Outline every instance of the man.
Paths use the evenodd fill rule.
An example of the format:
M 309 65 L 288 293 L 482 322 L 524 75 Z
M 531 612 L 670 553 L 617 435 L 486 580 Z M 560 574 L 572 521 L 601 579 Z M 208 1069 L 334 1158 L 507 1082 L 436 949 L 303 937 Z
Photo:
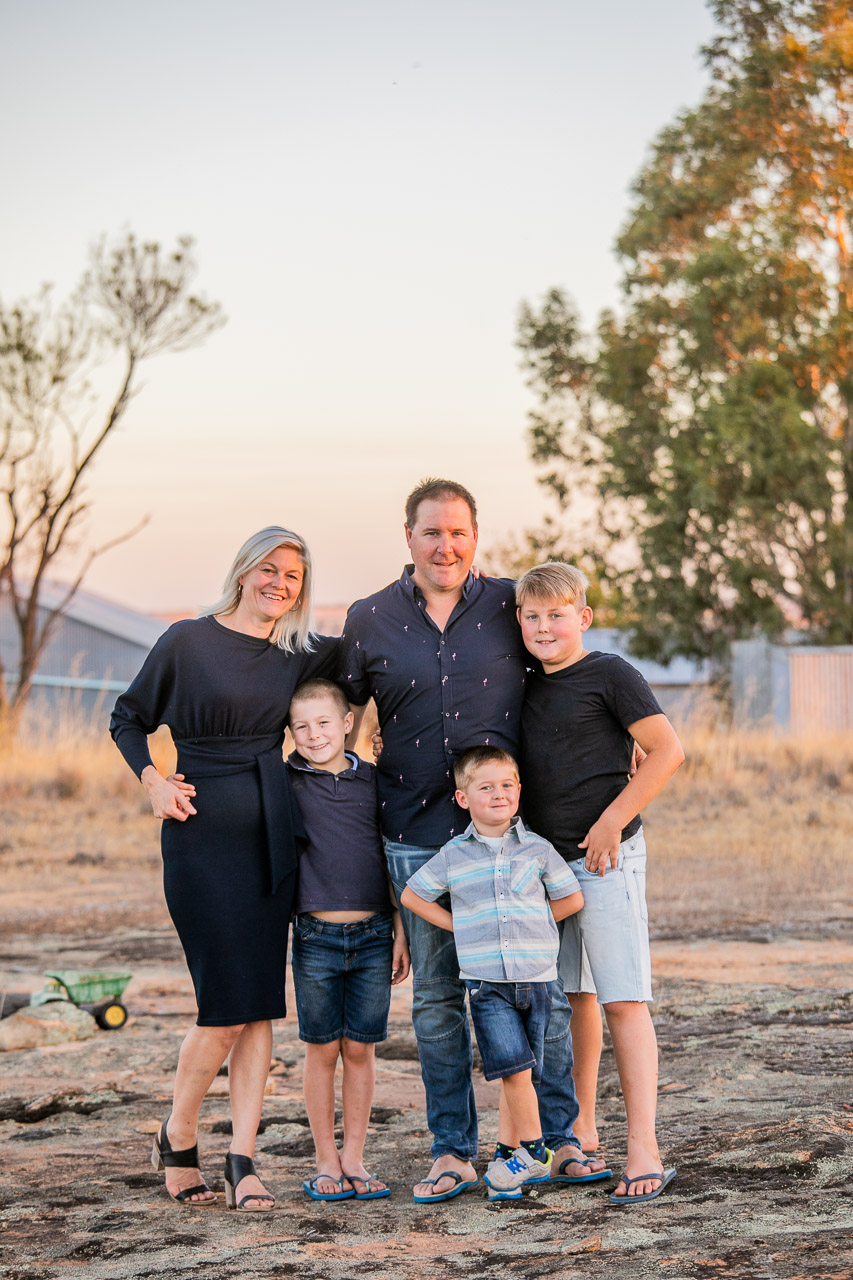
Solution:
M 372 695 L 377 705 L 384 748 L 379 763 L 379 789 L 386 854 L 398 901 L 409 877 L 467 824 L 453 801 L 452 764 L 462 750 L 487 743 L 517 754 L 527 658 L 516 621 L 513 583 L 504 579 L 475 579 L 471 572 L 478 537 L 475 501 L 465 487 L 448 480 L 427 480 L 407 500 L 405 534 L 412 561 L 397 582 L 350 607 L 342 640 L 341 680 L 353 704 L 361 707 Z M 462 981 L 452 935 L 404 911 L 413 968 L 413 1019 L 425 1088 L 434 1162 L 428 1177 L 413 1189 L 418 1200 L 449 1198 L 475 1184 L 478 1131 L 472 1079 L 472 1050 Z M 539 1094 L 545 1140 L 555 1151 L 553 1166 L 565 1178 L 592 1180 L 605 1169 L 602 1160 L 587 1161 L 568 1139 L 577 1111 L 572 1085 L 568 1001 L 556 985 Z

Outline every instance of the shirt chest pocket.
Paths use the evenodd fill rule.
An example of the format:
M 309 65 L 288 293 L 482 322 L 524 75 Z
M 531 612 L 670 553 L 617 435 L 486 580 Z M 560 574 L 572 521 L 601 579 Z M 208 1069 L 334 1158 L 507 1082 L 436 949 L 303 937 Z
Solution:
M 538 865 L 534 862 L 529 862 L 521 865 L 512 867 L 510 882 L 512 892 L 519 895 L 528 895 L 537 893 L 538 881 Z

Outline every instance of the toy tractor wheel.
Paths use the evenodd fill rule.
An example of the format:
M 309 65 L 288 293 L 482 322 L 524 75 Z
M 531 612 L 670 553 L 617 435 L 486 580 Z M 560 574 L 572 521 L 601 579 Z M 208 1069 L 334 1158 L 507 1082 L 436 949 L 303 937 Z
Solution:
M 127 1008 L 117 1000 L 109 1000 L 97 1006 L 93 1011 L 97 1024 L 103 1029 L 108 1031 L 117 1030 L 124 1026 L 128 1018 Z

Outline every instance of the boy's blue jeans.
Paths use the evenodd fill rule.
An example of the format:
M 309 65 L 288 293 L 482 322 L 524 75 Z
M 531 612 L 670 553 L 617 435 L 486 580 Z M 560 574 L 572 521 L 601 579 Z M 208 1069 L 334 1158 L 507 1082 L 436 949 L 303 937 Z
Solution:
M 428 1125 L 433 1135 L 432 1157 L 451 1154 L 473 1161 L 478 1156 L 478 1125 L 472 1078 L 472 1046 L 465 1000 L 466 985 L 459 977 L 459 965 L 452 933 L 432 925 L 402 908 L 401 913 L 411 952 L 413 977 L 412 1015 L 426 1095 Z M 546 1039 L 541 1081 L 536 1085 L 544 1140 L 552 1151 L 573 1142 L 572 1127 L 579 1113 L 571 1074 L 573 1064 L 570 1029 L 571 1008 L 558 979 L 551 984 L 552 1010 Z M 398 902 L 409 878 L 438 851 L 438 847 L 422 847 L 384 841 L 390 875 Z

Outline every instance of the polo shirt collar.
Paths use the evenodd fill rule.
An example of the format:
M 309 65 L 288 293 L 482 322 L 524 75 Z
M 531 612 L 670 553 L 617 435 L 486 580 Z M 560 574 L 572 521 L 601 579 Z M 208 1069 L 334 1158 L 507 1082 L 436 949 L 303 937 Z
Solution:
M 295 749 L 288 757 L 288 763 L 297 769 L 323 775 L 352 778 L 364 781 L 369 781 L 369 770 L 365 768 L 359 771 L 360 760 L 358 756 L 348 751 L 345 752 L 346 757 L 351 763 L 351 767 L 336 775 L 331 775 L 325 770 L 316 769 Z

